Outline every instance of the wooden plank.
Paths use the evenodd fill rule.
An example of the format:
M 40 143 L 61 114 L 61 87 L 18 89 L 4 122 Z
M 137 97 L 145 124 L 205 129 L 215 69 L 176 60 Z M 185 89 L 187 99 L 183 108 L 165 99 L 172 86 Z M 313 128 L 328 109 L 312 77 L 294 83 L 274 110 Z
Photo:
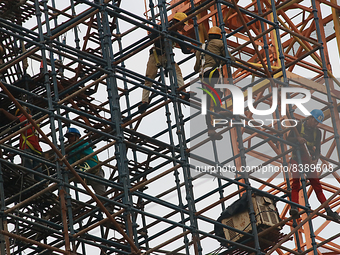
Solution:
M 297 83 L 306 88 L 317 91 L 323 94 L 327 95 L 327 93 L 326 86 L 323 85 L 319 83 L 315 82 L 311 80 L 298 75 L 288 71 L 286 71 L 287 75 L 287 78 Z M 337 99 L 340 99 L 340 91 L 336 91 L 334 89 L 331 93 L 331 96 Z

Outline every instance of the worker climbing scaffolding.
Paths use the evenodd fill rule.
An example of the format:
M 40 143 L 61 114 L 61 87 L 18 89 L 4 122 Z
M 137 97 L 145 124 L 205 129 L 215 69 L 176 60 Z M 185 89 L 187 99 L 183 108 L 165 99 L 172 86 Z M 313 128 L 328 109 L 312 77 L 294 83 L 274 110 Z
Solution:
M 150 49 L 149 59 L 147 65 L 146 72 L 145 76 L 150 79 L 154 80 L 157 75 L 157 72 L 160 67 L 165 67 L 167 62 L 167 58 L 165 54 L 165 45 L 164 36 L 155 41 L 154 45 L 152 49 Z M 182 35 L 178 32 L 184 29 L 184 26 L 188 24 L 187 20 L 179 25 L 175 25 L 188 17 L 186 14 L 181 12 L 177 12 L 174 16 L 172 20 L 169 24 L 169 34 L 181 40 L 186 40 L 185 36 Z M 138 105 L 139 112 L 143 113 L 147 108 L 149 104 L 149 97 L 150 91 L 147 89 L 143 89 L 142 100 L 139 106 Z M 176 74 L 178 87 L 180 88 L 184 86 L 184 82 L 181 70 L 176 62 L 174 62 Z M 179 45 L 183 54 L 190 54 L 195 51 L 191 49 L 188 49 L 186 45 L 180 42 L 178 42 Z M 187 100 L 190 98 L 190 95 L 194 95 L 197 93 L 191 92 L 185 93 L 184 89 L 184 93 L 180 98 Z M 159 36 L 159 33 L 152 32 L 150 36 L 151 41 Z M 145 86 L 151 88 L 152 84 L 151 80 L 145 79 Z
M 74 128 L 68 128 L 65 136 L 68 140 L 69 145 L 71 145 L 71 149 L 69 152 L 68 160 L 70 164 L 77 162 L 87 156 L 94 152 L 92 148 L 90 147 L 89 143 L 84 141 L 85 140 L 80 139 L 81 135 L 78 129 Z M 97 155 L 95 155 L 84 161 L 77 164 L 76 169 L 85 172 L 89 171 L 92 168 L 94 168 L 93 172 L 89 172 L 99 177 L 104 178 L 104 170 L 100 167 L 95 168 L 99 163 Z M 85 179 L 88 184 L 91 185 L 96 194 L 103 195 L 106 191 L 106 187 L 105 185 L 95 181 Z
M 196 62 L 194 68 L 195 72 L 199 72 L 202 83 L 203 88 L 209 87 L 214 88 L 216 83 L 222 83 L 222 67 L 223 63 L 218 59 L 210 55 L 200 51 L 196 51 Z M 226 57 L 225 48 L 222 40 L 221 39 L 222 36 L 220 27 L 214 26 L 209 29 L 208 34 L 209 40 L 201 46 L 203 49 L 212 53 L 218 56 Z M 212 97 L 207 97 L 207 109 L 216 113 L 224 117 L 232 117 L 232 113 L 224 109 L 218 104 L 214 104 Z M 208 129 L 208 136 L 215 140 L 220 140 L 224 137 L 220 134 L 216 133 L 215 129 L 212 124 L 213 118 L 211 114 L 206 114 L 205 116 Z M 222 97 L 223 91 L 217 90 L 220 95 L 218 96 Z M 217 95 L 212 94 L 215 102 Z M 233 62 L 234 60 L 233 56 L 232 58 Z
M 293 142 L 297 141 L 300 147 L 301 159 L 303 166 L 301 167 L 307 169 L 299 169 L 301 165 L 298 162 L 297 152 L 293 150 L 291 161 L 290 159 L 291 166 L 291 170 L 293 178 L 291 198 L 292 202 L 299 203 L 298 195 L 300 187 L 300 172 L 305 175 L 310 182 L 316 194 L 318 199 L 321 204 L 325 202 L 326 198 L 324 194 L 316 171 L 307 171 L 312 167 L 307 167 L 313 165 L 317 165 L 321 152 L 321 131 L 317 128 L 318 124 L 323 122 L 324 118 L 324 115 L 322 111 L 318 109 L 311 110 L 311 115 L 303 122 L 298 123 L 296 127 L 298 133 L 296 134 L 291 130 L 289 134 L 287 140 Z M 328 205 L 325 209 L 327 213 L 327 215 L 337 220 L 340 220 L 340 216 L 335 212 L 334 213 Z M 290 210 L 290 215 L 294 217 L 298 217 L 298 209 L 293 205 Z M 307 145 L 307 150 L 303 149 L 305 144 Z

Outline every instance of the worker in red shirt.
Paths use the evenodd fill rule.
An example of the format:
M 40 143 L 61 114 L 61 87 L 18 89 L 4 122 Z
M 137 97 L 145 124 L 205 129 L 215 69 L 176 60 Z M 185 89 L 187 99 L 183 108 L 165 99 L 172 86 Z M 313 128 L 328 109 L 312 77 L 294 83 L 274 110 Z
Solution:
M 33 126 L 27 129 L 20 134 L 19 147 L 22 151 L 23 150 L 28 153 L 41 156 L 42 154 L 42 150 L 39 144 L 39 138 L 36 130 Z M 18 108 L 14 116 L 7 111 L 0 107 L 0 113 L 11 122 L 15 122 L 20 123 L 25 122 L 27 119 L 24 114 L 23 115 Z M 42 173 L 42 168 L 39 164 L 39 161 L 35 159 L 26 157 L 21 155 L 22 161 L 22 165 L 26 168 L 34 170 Z M 34 174 L 34 178 L 38 181 L 42 180 L 42 178 Z M 31 116 L 28 108 L 24 106 L 24 110 Z M 27 122 L 23 125 L 25 126 L 29 125 L 31 123 Z M 31 176 L 33 179 L 33 173 Z

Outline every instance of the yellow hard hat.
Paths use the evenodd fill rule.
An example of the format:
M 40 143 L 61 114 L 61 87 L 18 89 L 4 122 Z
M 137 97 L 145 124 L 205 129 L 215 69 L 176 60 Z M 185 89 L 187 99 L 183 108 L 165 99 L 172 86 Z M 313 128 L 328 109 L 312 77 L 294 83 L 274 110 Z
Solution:
M 214 26 L 210 28 L 208 32 L 208 34 L 217 34 L 221 36 L 222 34 L 221 33 L 221 29 L 219 27 L 215 26 Z
M 177 14 L 176 12 L 173 18 L 174 19 L 179 20 L 177 21 L 181 21 L 186 18 L 187 18 L 187 15 L 185 13 L 181 12 L 177 12 Z M 184 24 L 188 25 L 188 21 L 185 21 Z
M 29 114 L 31 114 L 31 112 L 29 108 L 25 106 L 23 106 L 23 109 Z M 18 112 L 21 112 L 19 108 L 18 108 L 15 113 L 15 117 L 16 116 L 20 113 Z

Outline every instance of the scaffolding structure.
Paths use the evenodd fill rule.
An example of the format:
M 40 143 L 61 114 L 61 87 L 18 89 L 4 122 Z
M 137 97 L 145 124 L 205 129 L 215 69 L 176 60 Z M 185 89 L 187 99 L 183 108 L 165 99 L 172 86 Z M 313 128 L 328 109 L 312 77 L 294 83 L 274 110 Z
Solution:
M 278 98 L 285 87 L 291 99 L 301 99 L 301 94 L 291 88 L 306 89 L 312 94 L 307 109 L 319 108 L 324 112 L 325 120 L 319 127 L 322 131 L 321 182 L 329 207 L 340 213 L 340 177 L 337 172 L 340 164 L 339 117 L 340 84 L 332 67 L 332 59 L 339 60 L 340 38 L 339 6 L 336 0 L 287 1 L 161 0 L 128 1 L 110 0 L 0 0 L 0 107 L 13 114 L 19 109 L 27 116 L 30 126 L 8 122 L 0 115 L 0 254 L 257 254 L 340 254 L 340 234 L 336 230 L 339 223 L 325 215 L 325 204 L 314 203 L 310 183 L 303 177 L 300 195 L 300 218 L 294 219 L 289 215 L 291 187 L 291 176 L 287 171 L 291 154 L 296 145 L 286 140 L 291 120 L 301 121 L 306 117 L 292 104 L 285 112 Z M 248 99 L 256 109 L 269 109 L 274 103 L 279 106 L 270 114 L 275 121 L 266 122 L 255 116 L 247 105 L 242 107 L 246 114 L 225 119 L 230 123 L 234 121 L 245 125 L 226 125 L 218 131 L 224 138 L 220 142 L 210 138 L 204 125 L 198 130 L 191 126 L 199 118 L 203 97 L 199 94 L 185 101 L 181 96 L 187 93 L 178 89 L 174 59 L 181 68 L 187 90 L 195 90 L 200 76 L 193 71 L 195 53 L 184 56 L 177 49 L 179 39 L 168 34 L 169 24 L 176 12 L 186 12 L 188 23 L 181 33 L 188 38 L 184 43 L 191 49 L 211 54 L 200 47 L 208 39 L 207 32 L 211 26 L 220 26 L 227 57 L 213 56 L 223 61 L 224 83 L 236 86 L 243 91 L 245 103 Z M 81 130 L 81 138 L 91 146 L 100 160 L 99 166 L 105 171 L 105 179 L 76 169 L 67 160 L 69 146 L 63 139 L 68 126 Z M 145 87 L 145 69 L 150 50 L 155 40 L 150 37 L 150 33 L 156 33 L 175 48 L 168 47 L 166 52 L 167 64 L 160 68 L 151 88 Z M 246 196 L 249 221 L 247 229 L 239 229 L 217 220 L 223 211 L 242 196 Z M 281 220 L 270 227 L 262 228 L 257 226 L 258 215 L 254 209 L 255 194 L 275 202 Z M 36 156 L 19 149 L 19 134 L 32 126 L 39 132 L 45 156 Z M 44 170 L 41 174 L 20 165 L 20 157 L 33 158 L 41 163 Z M 196 170 L 198 165 L 213 166 L 217 169 L 229 164 L 238 170 L 234 173 Z M 151 90 L 150 103 L 145 112 L 137 111 L 143 89 Z M 83 178 L 108 186 L 105 195 L 97 196 Z M 270 166 L 282 170 L 258 176 L 255 172 L 239 170 L 254 165 L 260 170 Z M 215 234 L 216 226 L 243 238 L 237 241 Z M 233 103 L 239 105 L 226 90 L 223 99 L 225 109 L 233 111 Z M 32 172 L 44 179 L 38 182 L 32 177 Z M 145 10 L 135 9 L 136 2 Z M 30 109 L 32 119 L 27 114 L 26 108 Z

